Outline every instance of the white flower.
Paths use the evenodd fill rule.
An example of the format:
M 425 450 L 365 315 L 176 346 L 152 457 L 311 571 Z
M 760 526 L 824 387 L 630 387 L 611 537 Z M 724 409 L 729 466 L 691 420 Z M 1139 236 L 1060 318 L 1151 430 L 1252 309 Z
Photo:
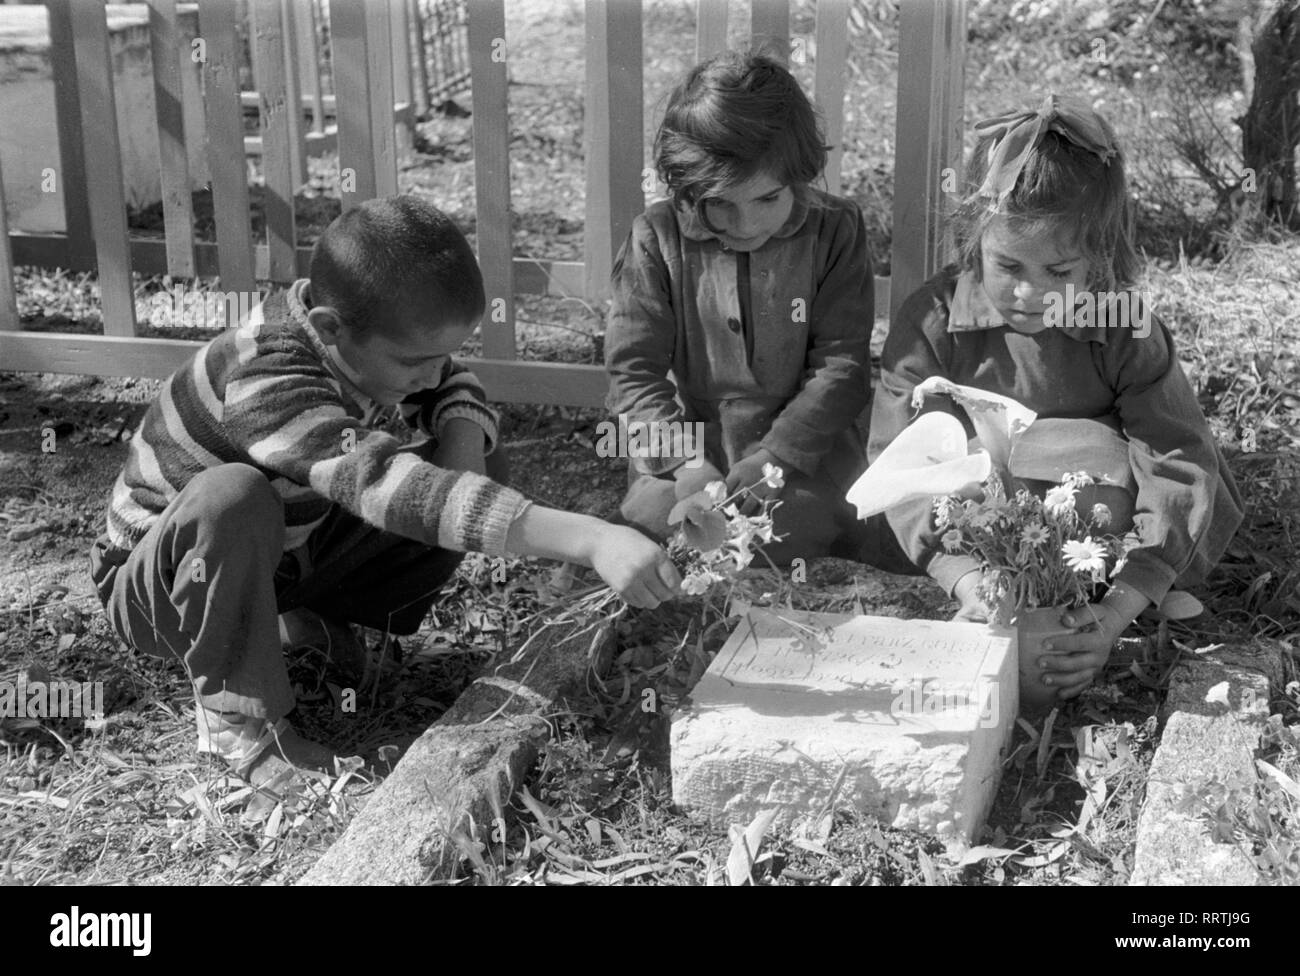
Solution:
M 764 463 L 762 470 L 764 482 L 772 489 L 779 489 L 783 488 L 785 483 L 783 470 L 780 466 L 769 463 Z
M 1230 708 L 1229 695 L 1229 682 L 1224 681 L 1215 685 L 1209 689 L 1204 699 L 1206 703 L 1221 703 Z
M 947 528 L 953 522 L 953 514 L 957 504 L 951 496 L 940 496 L 935 498 L 933 505 L 937 527 L 941 529 Z
M 694 572 L 687 575 L 682 582 L 682 590 L 685 594 L 695 596 L 702 595 L 708 591 L 713 581 L 713 575 L 706 572 Z
M 727 495 L 727 489 L 725 481 L 712 481 L 706 485 L 703 490 L 711 502 L 716 505 L 723 501 Z
M 1096 543 L 1090 536 L 1081 541 L 1071 540 L 1065 542 L 1062 549 L 1068 567 L 1078 573 L 1090 573 L 1094 582 L 1104 581 L 1106 549 L 1100 543 Z
M 1109 507 L 1101 503 L 1093 504 L 1091 511 L 1091 520 L 1098 528 L 1104 528 L 1108 526 L 1113 518 Z
M 1049 532 L 1042 524 L 1034 522 L 1028 525 L 1023 528 L 1021 534 L 1021 542 L 1027 546 L 1031 546 L 1036 547 L 1046 542 L 1049 537 Z
M 946 551 L 951 552 L 957 551 L 960 547 L 962 540 L 962 533 L 956 529 L 951 529 L 942 536 L 942 543 Z
M 1057 517 L 1074 510 L 1076 490 L 1068 485 L 1060 485 L 1049 490 L 1046 494 L 1044 500 L 1044 506 L 1050 515 Z

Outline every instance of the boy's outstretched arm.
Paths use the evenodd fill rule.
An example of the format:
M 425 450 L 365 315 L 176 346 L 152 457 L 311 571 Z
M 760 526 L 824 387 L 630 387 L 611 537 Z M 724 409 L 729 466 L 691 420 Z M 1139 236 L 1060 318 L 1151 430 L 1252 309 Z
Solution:
M 592 516 L 570 513 L 533 504 L 525 509 L 512 523 L 507 533 L 505 549 L 515 554 L 562 560 L 591 567 L 631 606 L 652 608 L 679 595 L 680 575 L 662 548 L 635 529 L 611 524 Z

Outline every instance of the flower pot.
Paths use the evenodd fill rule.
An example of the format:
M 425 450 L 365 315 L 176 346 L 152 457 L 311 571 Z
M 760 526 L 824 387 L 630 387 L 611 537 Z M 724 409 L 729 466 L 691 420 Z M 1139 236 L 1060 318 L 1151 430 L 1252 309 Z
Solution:
M 1060 624 L 1060 618 L 1066 611 L 1064 607 L 1017 609 L 1012 621 L 1017 630 L 1019 661 L 1020 708 L 1022 712 L 1043 711 L 1056 702 L 1059 688 L 1041 683 L 1044 672 L 1037 662 L 1044 654 L 1042 643 L 1049 638 L 1074 633 L 1074 629 Z

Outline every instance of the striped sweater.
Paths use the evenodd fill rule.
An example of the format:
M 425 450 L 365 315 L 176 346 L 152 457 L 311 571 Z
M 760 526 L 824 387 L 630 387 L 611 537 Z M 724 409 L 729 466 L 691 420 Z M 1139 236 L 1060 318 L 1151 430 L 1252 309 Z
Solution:
M 379 528 L 446 549 L 502 555 L 508 528 L 529 503 L 520 493 L 475 473 L 442 469 L 403 449 L 412 439 L 438 438 L 442 426 L 453 417 L 469 418 L 483 428 L 489 453 L 497 439 L 496 419 L 475 376 L 450 360 L 439 385 L 386 408 L 373 403 L 344 376 L 307 318 L 301 298 L 304 279 L 255 307 L 243 323 L 211 340 L 168 380 L 132 438 L 128 458 L 114 485 L 107 515 L 107 532 L 114 546 L 131 550 L 193 476 L 218 464 L 240 462 L 262 470 L 285 504 L 286 552 L 302 545 L 334 503 Z

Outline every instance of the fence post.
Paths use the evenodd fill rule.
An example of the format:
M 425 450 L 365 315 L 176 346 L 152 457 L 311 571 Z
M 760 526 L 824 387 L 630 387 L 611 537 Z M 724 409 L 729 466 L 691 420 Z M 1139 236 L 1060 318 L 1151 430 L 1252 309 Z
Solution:
M 342 209 L 346 211 L 360 203 L 379 196 L 376 170 L 375 129 L 372 123 L 373 101 L 369 87 L 369 54 L 367 14 L 362 0 L 330 0 L 330 33 L 338 141 Z
M 250 293 L 255 289 L 255 279 L 239 78 L 239 65 L 236 42 L 237 12 L 235 0 L 204 0 L 199 7 L 199 32 L 203 40 L 207 68 L 204 78 L 204 101 L 221 285 L 227 291 Z
M 3 187 L 3 173 L 0 171 L 0 332 L 20 330 L 20 323 L 17 310 L 12 249 L 8 230 L 6 206 Z
M 491 359 L 516 359 L 514 276 L 512 248 L 512 219 L 510 205 L 508 91 L 507 51 L 503 0 L 471 0 L 468 13 L 468 41 L 472 83 L 472 124 L 475 167 L 476 241 L 488 305 L 482 328 L 484 357 Z
M 168 273 L 173 276 L 190 277 L 194 276 L 193 222 L 188 153 L 185 130 L 183 82 L 180 71 L 180 52 L 183 45 L 177 17 L 175 0 L 148 0 L 156 114 L 158 129 L 166 248 Z
M 415 75 L 413 80 L 415 91 L 415 106 L 416 118 L 427 118 L 430 110 L 429 85 L 424 19 L 418 0 L 406 0 L 408 22 L 411 26 L 411 42 L 413 46 L 412 55 L 414 59 Z
M 789 0 L 752 0 L 751 13 L 751 45 L 756 49 L 763 45 L 767 45 L 767 49 L 780 63 L 788 65 L 790 50 L 790 22 Z
M 633 219 L 644 210 L 645 194 L 642 184 L 643 153 L 642 16 L 640 0 L 586 0 L 586 100 L 584 141 L 586 158 L 585 251 L 584 291 L 589 299 L 608 296 L 614 256 L 630 232 Z
M 696 43 L 696 61 L 700 62 L 726 50 L 727 44 L 728 0 L 697 0 Z
M 136 326 L 123 174 L 107 28 L 107 11 L 102 5 L 71 3 L 70 18 L 77 68 L 84 158 L 97 162 L 87 173 L 91 224 L 94 240 L 105 335 L 135 336 Z
M 298 56 L 299 87 L 304 98 L 310 102 L 312 118 L 312 132 L 318 134 L 324 132 L 324 112 L 321 86 L 320 65 L 322 50 L 317 31 L 316 10 L 315 0 L 289 0 L 298 5 L 294 18 Z
M 844 110 L 845 76 L 847 72 L 849 0 L 817 0 L 815 35 L 816 41 L 814 79 L 814 97 L 826 122 L 825 141 L 832 147 L 828 155 L 824 175 L 828 193 L 837 194 L 841 191 L 841 172 L 843 153 L 842 138 Z
M 944 265 L 948 247 L 942 210 L 946 204 L 945 187 L 960 190 L 964 86 L 965 26 L 965 0 L 904 0 L 900 8 L 898 93 L 896 127 L 895 194 L 893 214 L 894 238 L 891 265 L 891 322 L 907 296 Z
M 63 196 L 66 234 L 71 265 L 78 267 L 89 267 L 93 264 L 94 242 L 91 226 L 79 97 L 79 84 L 71 16 L 71 0 L 47 0 L 50 36 L 50 52 L 54 85 L 60 159 L 59 183 Z
M 292 66 L 285 63 L 285 37 L 281 0 L 252 0 L 250 6 L 254 56 L 258 73 L 255 78 L 259 99 L 259 113 L 263 144 L 262 161 L 264 180 L 263 202 L 269 257 L 267 278 L 277 282 L 291 282 L 297 277 L 292 146 L 293 133 L 289 118 L 290 108 L 287 73 Z
M 308 178 L 307 167 L 306 131 L 300 81 L 298 35 L 296 24 L 297 14 L 292 0 L 280 0 L 283 41 L 284 77 L 286 100 L 289 109 L 287 115 L 289 125 L 291 166 L 295 188 L 306 183 Z M 314 58 L 314 50 L 306 56 Z

